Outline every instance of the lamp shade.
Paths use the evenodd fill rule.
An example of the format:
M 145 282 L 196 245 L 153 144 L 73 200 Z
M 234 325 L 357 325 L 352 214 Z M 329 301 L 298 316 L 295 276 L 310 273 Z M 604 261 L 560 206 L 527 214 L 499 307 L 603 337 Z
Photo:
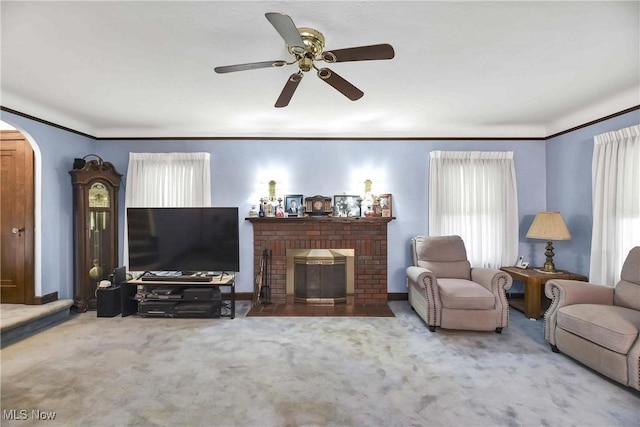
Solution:
M 536 215 L 526 235 L 527 238 L 541 239 L 550 241 L 553 240 L 570 240 L 571 236 L 569 231 L 560 213 L 561 212 L 539 212 Z

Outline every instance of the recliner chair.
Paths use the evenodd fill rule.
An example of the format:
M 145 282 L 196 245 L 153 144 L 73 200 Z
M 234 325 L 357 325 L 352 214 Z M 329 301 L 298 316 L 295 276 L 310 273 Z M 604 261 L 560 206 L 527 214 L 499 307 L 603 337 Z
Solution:
M 619 282 L 613 287 L 578 281 L 553 279 L 545 284 L 545 293 L 553 302 L 544 316 L 544 335 L 554 352 L 561 352 L 608 377 L 625 385 L 640 391 L 640 246 L 636 246 L 629 253 L 623 265 Z
M 409 303 L 426 323 L 432 333 L 438 326 L 447 329 L 457 329 L 501 332 L 504 327 L 508 326 L 509 308 L 505 292 L 512 287 L 512 279 L 509 274 L 500 270 L 487 268 L 471 268 L 464 243 L 460 236 L 427 236 L 419 235 L 410 240 L 413 261 L 413 265 L 406 269 Z

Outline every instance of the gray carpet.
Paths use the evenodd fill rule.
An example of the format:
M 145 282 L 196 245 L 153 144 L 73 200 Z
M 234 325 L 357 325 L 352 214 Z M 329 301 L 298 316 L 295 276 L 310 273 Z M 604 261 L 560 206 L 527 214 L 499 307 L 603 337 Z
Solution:
M 502 334 L 438 330 L 432 334 L 405 301 L 390 302 L 396 318 L 350 317 L 246 317 L 249 302 L 239 302 L 237 319 L 191 319 L 97 318 L 94 312 L 79 315 L 64 323 L 1 350 L 3 426 L 128 426 L 565 426 L 640 426 L 640 394 L 610 381 L 562 355 L 552 353 L 542 337 L 542 321 L 530 321 L 517 311 L 511 311 L 511 324 Z M 32 411 L 55 412 L 55 420 L 37 421 Z M 26 414 L 26 420 L 6 420 L 13 415 Z

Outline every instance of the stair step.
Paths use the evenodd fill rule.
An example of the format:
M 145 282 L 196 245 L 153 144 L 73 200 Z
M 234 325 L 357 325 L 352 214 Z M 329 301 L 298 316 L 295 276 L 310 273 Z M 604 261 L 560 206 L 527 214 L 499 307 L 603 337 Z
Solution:
M 73 299 L 66 299 L 51 302 L 43 305 L 0 304 L 0 339 L 2 348 L 16 342 L 33 335 L 43 330 L 69 319 L 71 315 L 70 308 L 73 303 Z

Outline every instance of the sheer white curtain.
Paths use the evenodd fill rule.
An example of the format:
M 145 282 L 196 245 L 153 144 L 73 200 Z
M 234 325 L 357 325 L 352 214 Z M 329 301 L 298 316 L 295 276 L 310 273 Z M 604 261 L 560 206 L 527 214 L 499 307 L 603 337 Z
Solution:
M 125 203 L 126 207 L 208 207 L 211 203 L 210 170 L 210 153 L 130 153 L 127 177 L 126 199 Z
M 471 266 L 498 268 L 504 265 L 514 265 L 518 255 L 518 211 L 516 178 L 512 152 L 433 151 L 430 155 L 429 208 L 429 235 L 460 235 L 464 241 Z
M 590 281 L 607 285 L 614 286 L 619 280 L 622 265 L 631 248 L 640 244 L 640 125 L 595 136 L 592 168 L 593 198 L 593 223 L 590 264 Z
M 125 199 L 125 209 L 129 207 L 210 207 L 211 203 L 210 153 L 130 153 L 128 166 Z M 124 265 L 128 266 L 128 239 L 126 238 L 127 222 L 125 214 Z

